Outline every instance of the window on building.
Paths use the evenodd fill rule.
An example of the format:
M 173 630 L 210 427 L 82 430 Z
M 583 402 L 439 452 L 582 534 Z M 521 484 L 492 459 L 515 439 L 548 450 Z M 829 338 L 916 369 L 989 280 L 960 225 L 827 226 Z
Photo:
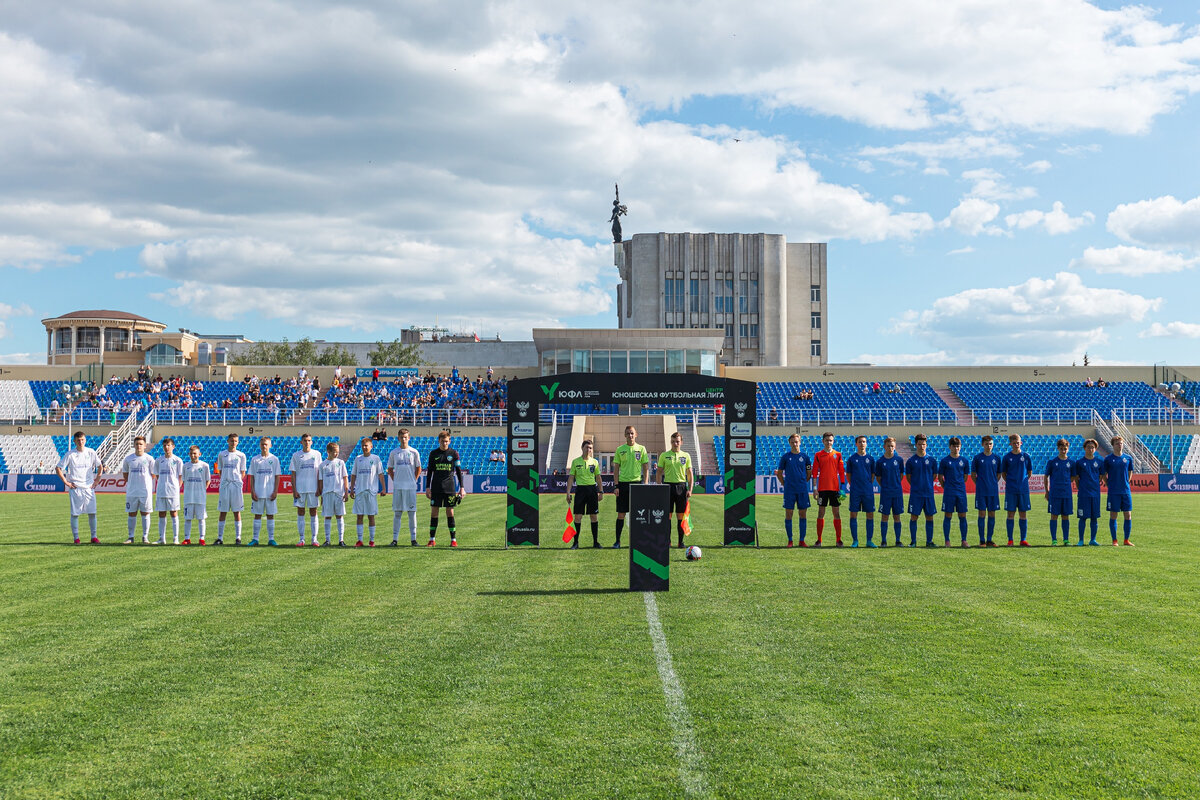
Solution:
M 577 349 L 573 350 L 572 365 L 572 371 L 577 372 L 591 372 L 591 351 L 587 349 Z
M 689 285 L 689 306 L 691 313 L 695 314 L 702 313 L 708 313 L 709 308 L 708 293 L 708 281 L 700 278 L 691 278 Z
M 181 351 L 170 345 L 162 343 L 153 346 L 146 351 L 145 364 L 153 366 L 168 366 L 183 365 L 187 363 Z
M 690 349 L 686 351 L 686 372 L 689 374 L 700 374 L 701 368 L 701 351 Z
M 541 373 L 543 376 L 555 374 L 555 351 L 552 349 L 541 352 Z
M 819 357 L 822 355 L 821 350 L 821 340 L 811 340 L 810 351 L 810 355 L 814 357 Z
M 592 371 L 598 373 L 605 373 L 609 372 L 609 350 L 592 350 Z
M 684 279 L 680 278 L 668 278 L 665 282 L 664 292 L 666 313 L 679 313 L 684 311 Z
M 667 366 L 666 371 L 669 373 L 685 373 L 685 350 L 666 350 L 667 360 Z
M 661 374 L 666 372 L 666 362 L 665 351 L 661 350 L 649 350 L 647 353 L 647 367 L 646 372 L 656 374 Z
M 821 289 L 820 285 L 811 285 L 810 294 L 810 298 L 811 302 L 821 302 Z
M 733 279 L 724 279 L 716 281 L 715 313 L 734 313 L 733 298 Z
M 646 350 L 631 350 L 629 353 L 629 373 L 647 373 Z
M 749 279 L 739 280 L 738 285 L 739 290 L 738 305 L 740 312 L 744 314 L 748 313 L 753 314 L 759 313 L 759 298 L 758 294 L 759 282 L 757 278 Z
M 76 338 L 76 353 L 100 353 L 100 331 L 99 327 L 81 327 L 77 329 Z
M 104 349 L 108 352 L 121 352 L 129 350 L 129 336 L 130 332 L 128 329 L 114 328 L 107 328 L 105 331 L 105 338 Z
M 628 351 L 620 350 L 611 350 L 609 360 L 609 371 L 613 373 L 624 373 L 629 372 L 628 357 Z
M 60 354 L 65 353 L 69 354 L 72 347 L 72 330 L 69 328 L 60 328 L 55 331 L 55 351 Z
M 818 312 L 812 312 L 811 317 L 811 325 L 812 329 L 821 329 L 821 314 Z
M 758 324 L 748 323 L 741 323 L 739 326 L 740 337 L 743 339 L 758 339 L 759 329 Z
M 732 339 L 734 335 L 733 324 L 729 323 L 724 326 L 725 328 L 725 339 Z

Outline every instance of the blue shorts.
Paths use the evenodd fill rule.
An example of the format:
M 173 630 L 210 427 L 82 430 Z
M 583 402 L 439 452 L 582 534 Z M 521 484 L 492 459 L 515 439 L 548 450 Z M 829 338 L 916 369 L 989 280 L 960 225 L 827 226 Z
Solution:
M 1100 496 L 1089 497 L 1085 496 L 1079 496 L 1077 506 L 1077 515 L 1079 519 L 1097 519 L 1100 515 Z
M 999 497 L 996 495 L 985 495 L 975 494 L 975 506 L 976 510 L 993 512 L 999 510 Z
M 810 496 L 808 492 L 790 491 L 785 490 L 784 494 L 783 507 L 786 511 L 795 508 L 803 510 L 809 508 L 811 504 Z
M 934 497 L 922 497 L 910 496 L 908 506 L 908 514 L 916 516 L 923 514 L 927 516 L 932 516 L 936 514 L 936 503 Z
M 1132 499 L 1130 494 L 1123 494 L 1115 495 L 1110 493 L 1107 497 L 1106 507 L 1109 512 L 1132 512 Z
M 1029 492 L 1020 492 L 1010 493 L 1006 492 L 1005 497 L 1005 510 L 1009 512 L 1020 511 L 1029 511 L 1031 507 Z
M 849 512 L 854 513 L 861 511 L 872 513 L 875 511 L 875 497 L 873 492 L 869 494 L 857 494 L 851 493 L 849 496 Z
M 1051 516 L 1070 515 L 1073 513 L 1073 503 L 1071 497 L 1061 498 L 1050 497 L 1048 501 L 1048 512 Z
M 942 513 L 958 513 L 963 514 L 967 513 L 968 507 L 966 493 L 960 494 L 943 494 L 942 509 Z
M 898 516 L 903 513 L 903 495 L 899 494 L 889 495 L 885 494 L 881 494 L 879 501 L 879 512 L 885 516 L 889 515 Z

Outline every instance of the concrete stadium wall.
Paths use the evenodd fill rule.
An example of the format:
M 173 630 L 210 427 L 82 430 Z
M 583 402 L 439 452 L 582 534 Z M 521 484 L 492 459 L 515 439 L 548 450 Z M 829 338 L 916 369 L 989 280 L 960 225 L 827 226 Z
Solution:
M 884 383 L 924 381 L 939 387 L 950 381 L 1039 382 L 1077 381 L 1082 384 L 1089 376 L 1095 379 L 1102 377 L 1109 381 L 1137 381 L 1154 384 L 1155 372 L 1153 365 L 1099 366 L 1079 367 L 1059 366 L 997 367 L 992 366 L 950 367 L 885 367 L 831 364 L 823 367 L 774 368 L 760 367 L 726 367 L 724 376 L 728 378 L 759 381 L 784 381 L 807 382 L 839 381 L 864 383 L 877 381 Z M 1200 381 L 1200 366 L 1171 366 L 1169 370 L 1177 371 Z

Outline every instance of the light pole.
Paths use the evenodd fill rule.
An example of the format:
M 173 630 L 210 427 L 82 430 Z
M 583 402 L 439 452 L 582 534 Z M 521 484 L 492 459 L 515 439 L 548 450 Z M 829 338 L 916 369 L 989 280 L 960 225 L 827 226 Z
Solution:
M 1173 474 L 1175 469 L 1173 420 L 1174 397 L 1181 389 L 1181 385 L 1177 382 L 1174 382 L 1168 386 L 1165 382 L 1159 384 L 1159 388 L 1167 397 L 1169 401 L 1167 410 L 1169 422 L 1169 471 Z

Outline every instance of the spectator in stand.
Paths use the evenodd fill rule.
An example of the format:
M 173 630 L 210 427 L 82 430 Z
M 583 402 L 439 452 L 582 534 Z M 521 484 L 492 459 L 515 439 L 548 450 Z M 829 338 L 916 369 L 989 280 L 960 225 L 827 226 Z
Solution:
M 372 371 L 372 382 L 377 384 L 380 374 L 378 367 L 374 367 Z
M 772 406 L 769 413 L 769 421 L 773 424 L 778 423 L 779 419 L 778 410 Z
M 877 381 L 875 381 L 872 386 L 872 390 L 874 394 L 881 394 L 881 384 Z
M 1093 377 L 1087 376 L 1085 383 L 1085 387 L 1090 389 L 1091 388 L 1095 388 L 1095 383 L 1092 378 Z

